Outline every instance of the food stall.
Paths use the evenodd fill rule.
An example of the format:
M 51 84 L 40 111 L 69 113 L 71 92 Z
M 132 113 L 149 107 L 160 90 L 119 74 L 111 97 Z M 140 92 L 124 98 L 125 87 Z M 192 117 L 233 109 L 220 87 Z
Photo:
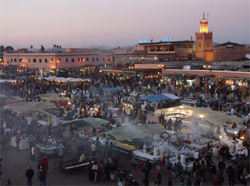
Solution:
M 25 135 L 22 135 L 19 139 L 19 147 L 18 147 L 17 142 L 17 137 L 15 136 L 11 137 L 9 144 L 11 146 L 16 148 L 19 148 L 21 150 L 25 150 L 29 149 L 30 145 L 30 141 L 31 142 L 35 140 L 35 137 L 31 135 L 23 134 Z
M 100 118 L 96 118 L 88 117 L 89 118 L 78 119 L 74 120 L 66 121 L 63 122 L 64 125 L 72 125 L 74 132 L 80 139 L 88 139 L 94 135 L 95 135 L 99 133 L 100 129 L 106 125 L 109 124 L 109 121 Z M 93 134 L 93 133 L 92 129 L 95 128 L 96 132 L 96 134 Z
M 224 127 L 228 122 L 233 123 L 233 122 L 242 127 L 243 122 L 243 118 L 236 117 L 234 116 L 230 116 L 223 112 L 215 111 L 209 108 L 199 108 L 186 105 L 164 109 L 160 109 L 155 111 L 155 115 L 159 115 L 163 114 L 167 117 L 172 115 L 179 114 L 185 115 L 182 121 L 181 131 L 183 135 L 182 141 L 188 141 L 187 146 L 191 148 L 195 148 L 201 150 L 207 148 L 207 144 L 211 142 L 211 145 L 216 146 L 220 143 L 224 143 L 226 139 L 225 133 L 224 131 Z M 225 127 L 226 132 L 228 127 Z
M 42 101 L 45 101 L 58 104 L 59 105 L 65 107 L 67 106 L 70 100 L 69 98 L 60 96 L 61 95 L 55 94 L 39 94 L 38 96 L 40 97 Z
M 57 150 L 58 150 L 58 146 L 51 144 L 46 144 L 40 143 L 42 144 L 37 144 L 36 146 L 39 150 L 40 154 L 50 156 L 56 154 Z
M 128 155 L 132 154 L 136 157 L 142 159 L 153 154 L 153 149 L 150 147 L 148 151 L 148 156 L 147 153 L 141 153 L 137 151 L 134 150 L 138 150 L 142 149 L 143 144 L 146 143 L 152 143 L 154 134 L 160 134 L 164 132 L 166 130 L 159 124 L 150 124 L 136 125 L 128 124 L 104 133 L 111 136 L 115 139 L 115 143 L 112 149 L 118 153 L 126 154 Z M 134 154 L 133 151 L 134 151 L 136 152 Z
M 227 123 L 225 122 L 235 122 L 237 125 L 242 126 L 243 122 L 243 118 L 241 118 L 234 116 L 227 115 L 226 113 L 218 111 L 215 111 L 209 108 L 205 107 L 194 107 L 187 105 L 180 105 L 182 106 L 178 106 L 164 109 L 160 109 L 156 110 L 154 114 L 157 116 L 161 115 L 162 114 L 167 115 L 176 113 L 180 113 L 188 116 L 193 118 L 197 118 L 205 120 L 212 124 L 213 126 L 222 127 Z
M 59 109 L 52 103 L 48 102 L 15 102 L 17 103 L 8 104 L 4 106 L 4 109 L 9 109 L 18 114 L 29 115 L 31 116 L 31 120 L 38 122 L 36 123 L 40 125 L 47 126 L 48 124 L 48 118 L 49 116 L 55 118 L 55 116 L 51 114 L 51 110 L 55 110 Z M 55 122 L 53 122 L 52 126 L 54 126 Z

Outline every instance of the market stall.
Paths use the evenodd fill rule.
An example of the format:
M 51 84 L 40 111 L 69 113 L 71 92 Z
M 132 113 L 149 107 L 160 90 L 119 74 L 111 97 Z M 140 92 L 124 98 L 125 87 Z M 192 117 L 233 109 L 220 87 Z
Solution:
M 234 116 L 230 116 L 225 113 L 217 111 L 215 111 L 209 108 L 199 107 L 194 107 L 187 105 L 182 105 L 180 106 L 163 109 L 159 109 L 155 111 L 155 115 L 158 116 L 162 114 L 166 115 L 170 114 L 179 113 L 195 118 L 198 118 L 203 119 L 213 124 L 214 126 L 223 127 L 226 123 L 227 122 L 233 123 L 234 122 L 238 125 L 242 125 L 243 123 L 243 118 L 238 117 Z
M 78 119 L 69 121 L 64 121 L 63 124 L 66 125 L 71 125 L 75 132 L 77 136 L 81 139 L 88 139 L 93 136 L 94 136 L 99 133 L 100 129 L 106 125 L 109 124 L 109 121 L 99 118 L 93 118 L 89 117 L 89 118 Z M 96 131 L 93 131 L 94 130 Z
M 122 89 L 118 87 L 116 88 L 104 88 L 103 91 L 105 92 L 116 93 L 122 91 Z
M 30 145 L 30 141 L 31 142 L 35 140 L 34 136 L 30 135 L 27 135 L 25 134 L 23 135 L 17 139 L 17 136 L 15 136 L 11 137 L 9 144 L 9 145 L 13 147 L 18 148 L 21 150 L 25 150 L 29 149 Z
M 4 109 L 10 109 L 15 112 L 20 114 L 21 113 L 25 113 L 35 111 L 39 111 L 49 109 L 57 109 L 57 106 L 56 108 L 55 104 L 48 102 L 19 102 L 15 104 L 6 105 L 5 104 Z
M 61 77 L 52 76 L 48 77 L 41 77 L 37 79 L 41 79 L 49 81 L 54 81 L 62 83 L 70 83 L 85 82 L 91 82 L 91 81 L 90 79 L 74 78 L 69 78 Z
M 145 101 L 143 100 L 148 101 L 155 102 L 160 101 L 175 100 L 179 100 L 180 98 L 174 95 L 170 94 L 152 94 L 154 95 L 145 96 L 141 97 L 140 100 L 141 101 Z
M 134 125 L 128 124 L 104 133 L 111 136 L 115 139 L 114 150 L 116 150 L 124 153 L 125 151 L 127 154 L 131 154 L 134 150 L 142 149 L 143 144 L 145 143 L 149 143 L 151 144 L 154 139 L 153 138 L 153 137 L 156 133 L 157 135 L 162 133 L 166 130 L 159 124 L 152 124 Z M 153 154 L 153 149 L 152 147 L 148 149 L 148 154 Z M 142 154 L 141 158 L 145 156 L 150 156 L 146 154 Z M 135 154 L 141 154 L 139 151 L 136 151 Z
M 57 152 L 58 146 L 50 144 L 44 144 L 40 143 L 42 144 L 37 144 L 36 146 L 39 150 L 40 154 L 46 155 L 49 156 L 53 155 Z

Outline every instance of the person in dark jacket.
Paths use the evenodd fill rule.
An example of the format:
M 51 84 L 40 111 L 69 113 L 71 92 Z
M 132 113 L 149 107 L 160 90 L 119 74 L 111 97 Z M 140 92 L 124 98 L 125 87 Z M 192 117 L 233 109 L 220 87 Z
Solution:
M 226 167 L 224 160 L 221 158 L 221 159 L 218 163 L 219 174 L 220 172 L 223 176 L 224 172 L 224 171 Z
M 43 168 L 43 166 L 40 166 L 39 170 L 38 171 L 38 178 L 40 182 L 40 186 L 46 186 L 46 170 L 47 169 Z
M 229 182 L 229 186 L 233 186 L 234 184 L 235 171 L 234 170 L 232 165 L 229 165 L 229 166 L 226 171 L 227 171 Z
M 144 186 L 148 186 L 149 185 L 149 181 L 148 177 L 145 177 L 143 180 L 142 185 Z
M 29 166 L 28 167 L 25 174 L 27 179 L 27 186 L 31 186 L 32 184 L 32 179 L 34 175 L 34 173 L 33 169 Z

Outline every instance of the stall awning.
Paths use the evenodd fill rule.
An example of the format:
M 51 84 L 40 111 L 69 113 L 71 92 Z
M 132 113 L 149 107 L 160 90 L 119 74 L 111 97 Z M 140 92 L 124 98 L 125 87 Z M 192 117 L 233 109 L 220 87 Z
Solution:
M 151 102 L 158 101 L 171 100 L 175 100 L 180 99 L 180 98 L 174 95 L 170 94 L 153 94 L 155 95 L 145 96 L 140 98 L 140 100 L 153 101 Z
M 69 78 L 61 77 L 52 76 L 48 77 L 41 77 L 37 79 L 43 79 L 49 81 L 53 81 L 65 83 L 71 83 L 84 82 L 88 82 L 92 81 L 90 79 L 74 78 Z
M 118 87 L 116 88 L 104 88 L 103 90 L 106 92 L 112 92 L 113 93 L 122 91 L 120 90 L 122 89 Z
M 205 74 L 204 77 L 215 77 L 215 75 L 211 74 Z
M 133 73 L 125 73 L 122 75 L 130 77 L 135 77 L 135 74 Z
M 247 78 L 245 78 L 233 76 L 223 76 L 223 78 L 228 79 L 238 79 L 243 80 Z M 250 79 L 250 78 L 249 77 L 249 79 Z
M 92 126 L 96 127 L 106 124 L 110 123 L 109 122 L 109 121 L 99 118 L 86 118 L 82 119 L 79 119 L 67 121 L 66 121 L 62 124 L 71 124 L 76 127 L 79 128 L 88 126 Z
M 23 113 L 35 111 L 51 109 L 56 109 L 57 107 L 56 108 L 55 104 L 48 102 L 20 102 L 17 104 L 13 104 L 4 106 L 4 109 L 10 109 L 15 112 L 18 113 Z
M 162 113 L 164 113 L 166 115 L 180 113 L 178 114 L 183 114 L 190 117 L 203 119 L 208 121 L 216 126 L 225 126 L 223 125 L 227 122 L 233 123 L 234 122 L 237 124 L 242 125 L 243 121 L 243 119 L 235 116 L 231 116 L 226 114 L 226 113 L 218 111 L 215 111 L 209 108 L 199 107 L 194 107 L 186 105 L 182 105 L 182 106 L 173 107 L 164 109 L 159 109 L 155 111 L 155 115 L 159 115 Z
M 161 73 L 158 75 L 163 76 L 170 76 L 172 74 L 168 73 Z
M 174 73 L 170 75 L 177 76 L 182 76 L 184 74 L 178 73 Z
M 165 130 L 163 126 L 159 124 L 143 124 L 141 125 L 128 125 L 117 128 L 107 132 L 105 133 L 114 137 L 115 139 L 120 141 L 125 140 L 141 139 L 145 138 L 145 135 L 147 131 L 147 136 L 153 137 L 154 134 L 160 134 L 164 132 L 165 132 Z

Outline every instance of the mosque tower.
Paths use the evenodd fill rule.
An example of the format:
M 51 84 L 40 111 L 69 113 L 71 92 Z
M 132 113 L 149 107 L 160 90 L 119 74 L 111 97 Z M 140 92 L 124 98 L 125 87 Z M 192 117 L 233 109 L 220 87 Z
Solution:
M 206 62 L 212 61 L 214 60 L 213 49 L 213 45 L 212 47 L 213 41 L 213 33 L 208 31 L 208 19 L 205 18 L 205 13 L 203 13 L 203 17 L 201 21 L 200 22 L 200 32 L 196 32 L 195 37 L 196 37 L 195 48 L 195 57 L 197 60 L 208 61 Z

